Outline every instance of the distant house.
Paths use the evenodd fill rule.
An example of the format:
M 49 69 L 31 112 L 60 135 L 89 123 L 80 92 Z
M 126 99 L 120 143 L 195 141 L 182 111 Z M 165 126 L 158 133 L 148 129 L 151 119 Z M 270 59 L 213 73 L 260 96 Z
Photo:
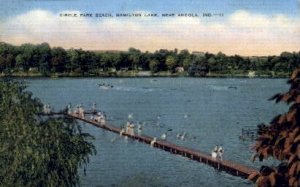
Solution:
M 180 72 L 184 72 L 184 68 L 180 66 L 175 68 L 175 72 L 182 73 Z
M 30 67 L 28 71 L 31 72 L 38 72 L 38 68 L 34 67 L 31 67 L 31 69 Z
M 139 71 L 137 74 L 137 76 L 151 76 L 151 71 Z
M 112 72 L 116 72 L 116 68 L 109 68 L 109 71 Z
M 248 77 L 255 77 L 256 76 L 255 71 L 249 71 L 248 73 Z

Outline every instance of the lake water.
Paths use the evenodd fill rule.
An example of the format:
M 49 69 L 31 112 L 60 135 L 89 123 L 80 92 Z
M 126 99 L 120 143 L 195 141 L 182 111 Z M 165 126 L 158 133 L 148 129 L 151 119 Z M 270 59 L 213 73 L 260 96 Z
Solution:
M 97 102 L 97 108 L 106 112 L 109 122 L 119 127 L 125 124 L 130 113 L 134 120 L 144 123 L 143 134 L 159 137 L 167 131 L 167 141 L 209 153 L 216 144 L 223 144 L 225 159 L 246 165 L 259 168 L 261 164 L 276 164 L 271 160 L 262 163 L 258 161 L 252 163 L 250 159 L 252 154 L 251 147 L 253 142 L 247 141 L 242 141 L 238 138 L 243 127 L 250 126 L 254 127 L 261 122 L 268 123 L 274 116 L 287 110 L 287 105 L 275 103 L 267 100 L 276 93 L 286 91 L 288 87 L 285 79 L 261 79 L 175 78 L 63 78 L 59 79 L 27 79 L 30 90 L 45 103 L 49 103 L 57 110 L 64 108 L 69 102 L 74 105 L 82 103 L 85 108 L 91 108 L 93 102 Z M 84 131 L 91 134 L 96 138 L 93 142 L 97 150 L 97 154 L 91 157 L 90 162 L 86 169 L 86 175 L 80 170 L 82 186 L 196 186 L 254 186 L 251 182 L 217 171 L 213 168 L 197 162 L 153 148 L 141 143 L 129 140 L 127 141 L 117 135 L 86 124 L 82 124 Z M 98 87 L 99 82 L 114 85 L 113 89 L 102 89 Z M 176 134 L 186 132 L 186 140 L 177 140 Z

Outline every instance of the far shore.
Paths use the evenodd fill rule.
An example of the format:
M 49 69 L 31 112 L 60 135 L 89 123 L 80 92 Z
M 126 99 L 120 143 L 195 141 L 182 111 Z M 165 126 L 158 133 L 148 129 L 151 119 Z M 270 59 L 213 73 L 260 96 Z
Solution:
M 129 71 L 125 72 L 119 71 L 120 72 L 116 71 L 117 72 L 103 72 L 95 74 L 85 73 L 74 73 L 76 72 L 68 73 L 56 73 L 44 74 L 37 72 L 18 72 L 6 74 L 2 73 L 0 73 L 0 77 L 6 77 L 21 78 L 25 77 L 32 78 L 57 78 L 72 77 L 76 78 L 85 77 L 91 77 L 96 78 L 94 77 L 105 78 L 140 78 L 163 77 L 184 77 L 207 78 L 288 78 L 290 74 L 288 73 L 280 73 L 268 72 L 260 74 L 250 76 L 246 73 L 208 73 L 204 76 L 190 76 L 186 71 L 178 73 L 172 73 L 167 71 L 161 72 L 153 73 L 149 71 L 138 72 L 136 71 Z

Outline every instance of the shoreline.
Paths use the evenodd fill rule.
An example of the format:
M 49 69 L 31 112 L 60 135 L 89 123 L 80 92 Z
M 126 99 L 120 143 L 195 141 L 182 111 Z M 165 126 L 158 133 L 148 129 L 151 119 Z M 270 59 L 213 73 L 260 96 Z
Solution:
M 104 72 L 100 74 L 92 74 L 70 73 L 53 73 L 48 75 L 44 75 L 40 73 L 34 73 L 30 72 L 26 73 L 27 72 L 21 72 L 23 73 L 0 74 L 0 78 L 55 78 L 165 78 L 163 77 L 170 78 L 178 78 L 182 77 L 187 78 L 238 78 L 246 78 L 253 79 L 251 78 L 268 79 L 280 79 L 289 78 L 289 74 L 287 73 L 281 73 L 280 75 L 276 75 L 264 74 L 253 76 L 249 76 L 246 74 L 235 74 L 215 73 L 210 73 L 205 76 L 190 76 L 187 72 L 177 73 L 163 72 L 153 73 L 145 75 L 146 74 L 140 74 L 137 72 L 124 72 L 126 73 L 120 72 Z

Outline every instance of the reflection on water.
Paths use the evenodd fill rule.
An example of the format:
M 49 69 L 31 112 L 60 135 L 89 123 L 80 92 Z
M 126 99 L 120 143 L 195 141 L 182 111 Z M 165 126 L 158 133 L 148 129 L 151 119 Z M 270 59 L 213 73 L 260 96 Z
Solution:
M 187 78 L 155 78 L 125 78 L 121 79 L 115 78 L 64 78 L 62 79 L 29 79 L 29 89 L 46 103 L 50 103 L 56 110 L 63 108 L 69 103 L 74 105 L 82 103 L 85 108 L 91 108 L 94 102 L 98 103 L 97 108 L 106 112 L 109 123 L 119 127 L 124 126 L 130 114 L 131 120 L 143 124 L 142 133 L 152 136 L 159 137 L 165 133 L 168 141 L 208 153 L 216 144 L 223 144 L 224 152 L 224 159 L 230 160 L 250 166 L 258 167 L 262 164 L 258 162 L 252 163 L 250 159 L 252 153 L 250 149 L 251 141 L 240 141 L 239 136 L 243 127 L 255 126 L 263 122 L 267 123 L 276 115 L 286 110 L 286 106 L 266 101 L 273 94 L 287 90 L 287 86 L 284 79 L 209 79 Z M 219 172 L 209 166 L 158 150 L 131 140 L 125 140 L 117 135 L 82 123 L 84 131 L 88 132 L 95 137 L 94 141 L 98 154 L 92 157 L 86 171 L 86 177 L 81 170 L 81 182 L 83 186 L 221 186 L 251 186 L 251 183 L 236 177 L 231 176 L 223 172 Z M 99 82 L 113 85 L 112 89 L 99 89 Z M 181 137 L 185 134 L 183 139 L 178 137 L 178 133 Z M 268 163 L 274 163 L 271 159 Z

